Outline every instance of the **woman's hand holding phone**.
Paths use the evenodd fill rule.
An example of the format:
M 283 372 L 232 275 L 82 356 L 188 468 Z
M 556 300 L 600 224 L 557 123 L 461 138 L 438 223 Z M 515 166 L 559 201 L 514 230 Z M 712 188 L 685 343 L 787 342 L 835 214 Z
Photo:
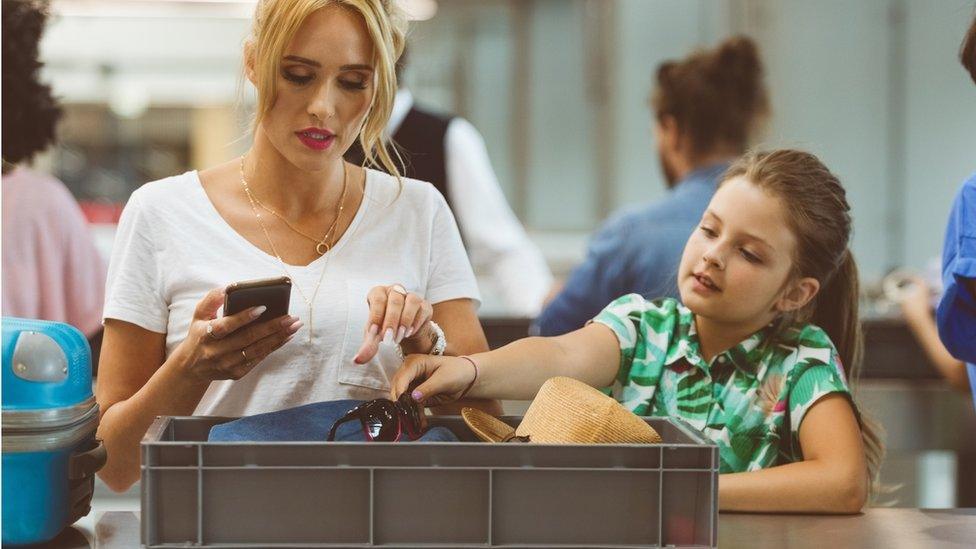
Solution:
M 302 322 L 295 317 L 286 315 L 262 322 L 254 323 L 266 310 L 265 306 L 251 307 L 232 315 L 217 318 L 216 313 L 223 304 L 225 289 L 219 288 L 210 291 L 197 305 L 187 337 L 174 352 L 180 359 L 187 373 L 201 381 L 210 381 L 228 379 L 236 380 L 242 378 L 271 353 L 287 343 L 302 326 Z

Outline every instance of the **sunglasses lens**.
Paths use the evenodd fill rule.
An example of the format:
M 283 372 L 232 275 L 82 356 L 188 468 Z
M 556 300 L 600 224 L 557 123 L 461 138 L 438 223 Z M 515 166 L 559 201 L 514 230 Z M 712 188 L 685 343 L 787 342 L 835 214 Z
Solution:
M 386 399 L 379 399 L 363 403 L 350 411 L 333 425 L 328 440 L 334 440 L 338 427 L 346 421 L 358 419 L 362 426 L 363 434 L 369 441 L 393 442 L 398 440 L 404 435 L 412 440 L 419 438 L 423 432 L 426 425 L 425 417 L 421 408 L 409 395 L 405 394 L 400 397 L 396 403 Z
M 399 425 L 399 419 L 395 409 L 391 402 L 387 400 L 377 400 L 375 404 L 364 410 L 363 423 L 368 438 L 373 441 L 377 441 L 388 442 L 396 440 L 400 432 Z

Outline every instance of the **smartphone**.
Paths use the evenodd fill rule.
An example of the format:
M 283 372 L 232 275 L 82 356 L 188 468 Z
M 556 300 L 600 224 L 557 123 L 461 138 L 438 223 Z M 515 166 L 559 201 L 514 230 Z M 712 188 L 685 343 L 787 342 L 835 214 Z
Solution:
M 288 315 L 292 282 L 288 276 L 244 281 L 232 283 L 226 288 L 224 306 L 224 316 L 230 316 L 250 308 L 263 305 L 268 309 L 253 323 L 257 323 Z

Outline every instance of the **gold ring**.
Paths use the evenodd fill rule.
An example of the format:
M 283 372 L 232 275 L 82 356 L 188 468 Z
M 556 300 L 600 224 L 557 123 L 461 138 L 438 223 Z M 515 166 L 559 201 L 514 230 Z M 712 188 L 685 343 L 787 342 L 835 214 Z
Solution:
M 398 284 L 395 284 L 390 287 L 391 291 L 398 293 L 404 296 L 406 296 L 408 292 L 407 291 L 402 285 Z

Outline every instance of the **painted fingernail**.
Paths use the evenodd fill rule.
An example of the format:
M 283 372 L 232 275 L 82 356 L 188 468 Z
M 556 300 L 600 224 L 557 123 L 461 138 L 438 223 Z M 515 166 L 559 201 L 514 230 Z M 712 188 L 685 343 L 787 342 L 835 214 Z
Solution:
M 372 337 L 378 334 L 380 329 L 379 325 L 375 324 L 371 324 L 370 328 L 369 329 L 369 333 Z
M 267 306 L 259 306 L 255 308 L 250 312 L 250 317 L 253 318 L 257 318 L 267 310 Z
M 289 331 L 294 334 L 295 333 L 300 329 L 303 325 L 302 321 L 298 320 L 293 324 L 289 327 Z
M 409 327 L 405 335 L 406 338 L 410 338 L 414 333 L 415 330 L 413 326 Z
M 422 392 L 418 390 L 414 390 L 411 394 L 411 397 L 416 401 L 421 401 L 423 397 L 423 396 Z
M 405 327 L 401 326 L 397 331 L 397 335 L 395 340 L 397 344 L 401 343 L 404 337 L 406 331 Z
M 393 340 L 394 336 L 392 328 L 389 328 L 385 331 L 383 339 L 384 342 L 391 341 Z
M 281 326 L 285 327 L 289 327 L 290 326 L 298 319 L 295 317 L 289 316 L 285 316 L 280 322 Z

